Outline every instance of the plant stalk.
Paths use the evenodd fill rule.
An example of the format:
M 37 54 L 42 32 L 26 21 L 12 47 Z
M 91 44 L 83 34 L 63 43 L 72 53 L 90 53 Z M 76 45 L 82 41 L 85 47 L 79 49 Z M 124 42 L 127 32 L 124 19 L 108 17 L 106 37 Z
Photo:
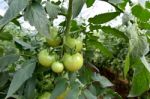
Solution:
M 71 26 L 72 12 L 72 4 L 73 0 L 69 0 L 69 4 L 67 16 L 66 19 L 67 17 L 66 23 L 66 27 L 65 34 L 66 36 L 69 35 L 70 30 Z

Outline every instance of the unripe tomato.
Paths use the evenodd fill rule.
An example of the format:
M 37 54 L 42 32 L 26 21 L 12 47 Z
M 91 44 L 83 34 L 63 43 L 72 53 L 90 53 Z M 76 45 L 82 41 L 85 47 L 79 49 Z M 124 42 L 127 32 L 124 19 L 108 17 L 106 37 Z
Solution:
M 61 41 L 61 39 L 58 35 L 58 37 L 52 38 L 47 39 L 47 42 L 50 46 L 55 47 L 59 45 L 60 45 Z
M 39 63 L 45 67 L 50 67 L 51 65 L 55 60 L 55 56 L 53 55 L 49 55 L 48 51 L 47 50 L 43 50 L 39 52 L 38 57 Z
M 82 41 L 78 39 L 72 38 L 69 36 L 67 36 L 65 40 L 65 45 L 66 45 L 70 48 L 74 49 L 76 52 L 81 51 L 81 50 L 83 46 L 83 45 Z
M 50 37 L 48 37 L 46 38 L 47 42 L 50 46 L 55 47 L 59 45 L 60 45 L 61 41 L 61 37 L 59 36 L 58 35 L 58 29 L 54 27 L 51 27 L 50 30 Z
M 39 95 L 38 99 L 50 99 L 51 93 L 47 92 L 44 92 L 40 97 Z
M 62 63 L 58 62 L 54 62 L 51 67 L 53 72 L 57 73 L 61 73 L 63 71 L 64 67 Z
M 83 63 L 83 56 L 79 53 L 78 53 L 71 55 L 66 53 L 63 58 L 63 62 L 66 69 L 69 71 L 73 72 L 78 70 L 82 67 Z

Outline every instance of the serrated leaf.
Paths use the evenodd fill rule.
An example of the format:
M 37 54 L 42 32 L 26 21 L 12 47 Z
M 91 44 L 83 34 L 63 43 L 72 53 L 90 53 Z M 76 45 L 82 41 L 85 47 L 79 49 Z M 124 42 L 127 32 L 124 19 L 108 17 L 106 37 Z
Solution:
M 92 6 L 95 1 L 96 0 L 86 0 L 86 4 L 88 8 L 89 7 Z
M 129 95 L 129 97 L 135 97 L 139 96 L 149 89 L 150 79 L 150 74 L 145 67 L 145 65 L 144 67 L 142 63 L 139 59 L 135 65 L 134 63 L 134 72 L 132 81 L 132 85 Z
M 40 33 L 46 37 L 47 37 L 51 36 L 49 34 L 49 19 L 48 21 L 46 13 L 43 7 L 41 7 L 43 6 L 37 3 L 34 3 L 26 9 L 24 17 L 25 17 L 25 20 L 28 20 L 31 25 L 34 26 L 35 26 L 35 27 L 38 31 Z
M 98 81 L 103 88 L 109 87 L 114 85 L 106 78 L 107 77 L 102 76 L 99 74 L 94 74 L 92 78 L 94 81 Z
M 57 99 L 55 98 L 61 94 L 61 93 L 65 91 L 67 87 L 67 83 L 66 79 L 59 79 L 59 81 L 57 82 L 55 87 L 53 91 L 52 92 L 51 98 L 49 99 Z
M 84 92 L 84 94 L 86 98 L 87 99 L 97 99 L 97 97 L 93 95 L 90 91 L 86 89 Z
M 35 68 L 36 64 L 35 60 L 29 60 L 31 61 L 27 61 L 21 66 L 24 67 L 20 69 L 14 74 L 16 75 L 14 75 L 9 88 L 8 91 L 6 98 L 7 97 L 12 96 L 24 83 L 24 82 L 30 78 L 31 78 Z
M 46 5 L 46 10 L 50 18 L 52 19 L 56 18 L 59 13 L 60 13 L 60 9 L 59 6 L 53 4 L 49 2 L 47 2 Z
M 150 10 L 149 12 L 146 8 L 145 10 L 141 5 L 135 5 L 132 9 L 132 14 L 136 17 L 142 21 L 148 21 L 150 18 Z M 139 13 L 140 11 L 140 15 Z
M 77 17 L 81 11 L 83 6 L 85 2 L 85 0 L 73 0 L 72 9 L 73 14 L 73 18 Z
M 79 85 L 80 87 L 79 83 L 74 82 L 74 83 L 71 84 L 71 88 L 68 93 L 68 95 L 64 98 L 67 99 L 77 99 L 78 98 L 79 90 Z
M 0 40 L 8 40 L 9 41 L 13 39 L 12 35 L 8 32 L 2 32 L 4 31 L 0 32 Z
M 99 49 L 102 53 L 103 54 L 106 56 L 111 57 L 113 56 L 112 52 L 107 49 L 102 43 L 95 40 L 88 40 L 87 43 L 93 47 Z
M 102 31 L 106 33 L 109 33 L 117 37 L 122 38 L 124 38 L 127 42 L 129 40 L 127 36 L 122 32 L 114 28 L 112 28 L 109 26 L 104 26 L 100 28 L 102 29 Z
M 123 69 L 124 71 L 124 77 L 126 77 L 130 67 L 130 55 L 128 53 L 125 60 L 125 64 Z
M 120 13 L 121 12 L 107 12 L 109 13 L 105 13 L 97 15 L 94 17 L 89 19 L 89 22 L 95 24 L 102 24 L 112 20 L 113 19 L 117 17 Z
M 11 0 L 10 6 L 9 7 L 6 13 L 2 19 L 0 21 L 0 28 L 1 28 L 6 24 L 12 20 L 19 15 L 20 11 L 21 11 L 26 8 L 26 7 L 29 3 L 29 1 L 27 0 Z
M 7 65 L 8 67 L 8 65 L 13 63 L 19 59 L 19 56 L 14 54 L 9 54 L 11 55 L 8 55 L 0 57 L 0 71 L 2 71 Z

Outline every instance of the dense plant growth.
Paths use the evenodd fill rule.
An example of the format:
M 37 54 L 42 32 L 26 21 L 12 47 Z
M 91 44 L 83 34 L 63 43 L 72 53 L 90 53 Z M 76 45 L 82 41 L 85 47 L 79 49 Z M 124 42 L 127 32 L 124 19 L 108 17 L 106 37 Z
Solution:
M 138 97 L 142 99 L 149 99 L 150 69 L 149 61 L 150 62 L 149 48 L 150 38 L 150 26 L 149 22 L 150 16 L 150 2 L 146 0 L 145 5 L 132 3 L 130 0 L 102 0 L 115 8 L 116 11 L 99 14 L 84 21 L 80 22 L 76 19 L 84 6 L 91 7 L 96 0 L 69 0 L 53 1 L 45 0 L 47 1 L 37 0 L 8 0 L 9 7 L 5 15 L 0 18 L 0 98 L 28 99 L 101 99 L 124 99 L 128 97 Z M 18 21 L 18 19 L 22 17 L 38 30 L 33 33 L 24 30 L 24 29 Z M 115 27 L 107 23 L 116 18 L 117 17 L 122 18 L 122 24 Z M 55 27 L 54 21 L 59 16 L 65 17 L 65 20 Z M 131 12 L 126 12 L 126 6 L 131 7 Z M 67 8 L 64 7 L 64 3 L 67 3 Z

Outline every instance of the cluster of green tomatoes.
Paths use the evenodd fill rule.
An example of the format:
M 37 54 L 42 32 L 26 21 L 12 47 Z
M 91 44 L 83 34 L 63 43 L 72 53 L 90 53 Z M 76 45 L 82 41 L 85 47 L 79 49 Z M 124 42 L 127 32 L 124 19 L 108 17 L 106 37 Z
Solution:
M 39 52 L 38 57 L 39 63 L 43 66 L 49 68 L 51 68 L 53 72 L 57 73 L 61 73 L 62 72 L 65 70 L 72 72 L 78 71 L 82 66 L 83 64 L 83 57 L 81 53 L 79 53 L 81 50 L 83 46 L 83 44 L 81 40 L 73 38 L 70 36 L 65 36 L 62 44 L 62 38 L 58 35 L 58 29 L 54 27 L 52 27 L 51 30 L 51 36 L 48 38 L 46 40 L 49 46 L 54 47 L 54 48 L 60 45 L 61 44 L 65 45 L 66 46 L 69 48 L 74 50 L 74 53 L 72 53 L 64 52 L 63 57 L 62 55 L 61 59 L 57 59 L 56 56 L 51 53 L 49 53 L 47 49 L 44 49 Z

